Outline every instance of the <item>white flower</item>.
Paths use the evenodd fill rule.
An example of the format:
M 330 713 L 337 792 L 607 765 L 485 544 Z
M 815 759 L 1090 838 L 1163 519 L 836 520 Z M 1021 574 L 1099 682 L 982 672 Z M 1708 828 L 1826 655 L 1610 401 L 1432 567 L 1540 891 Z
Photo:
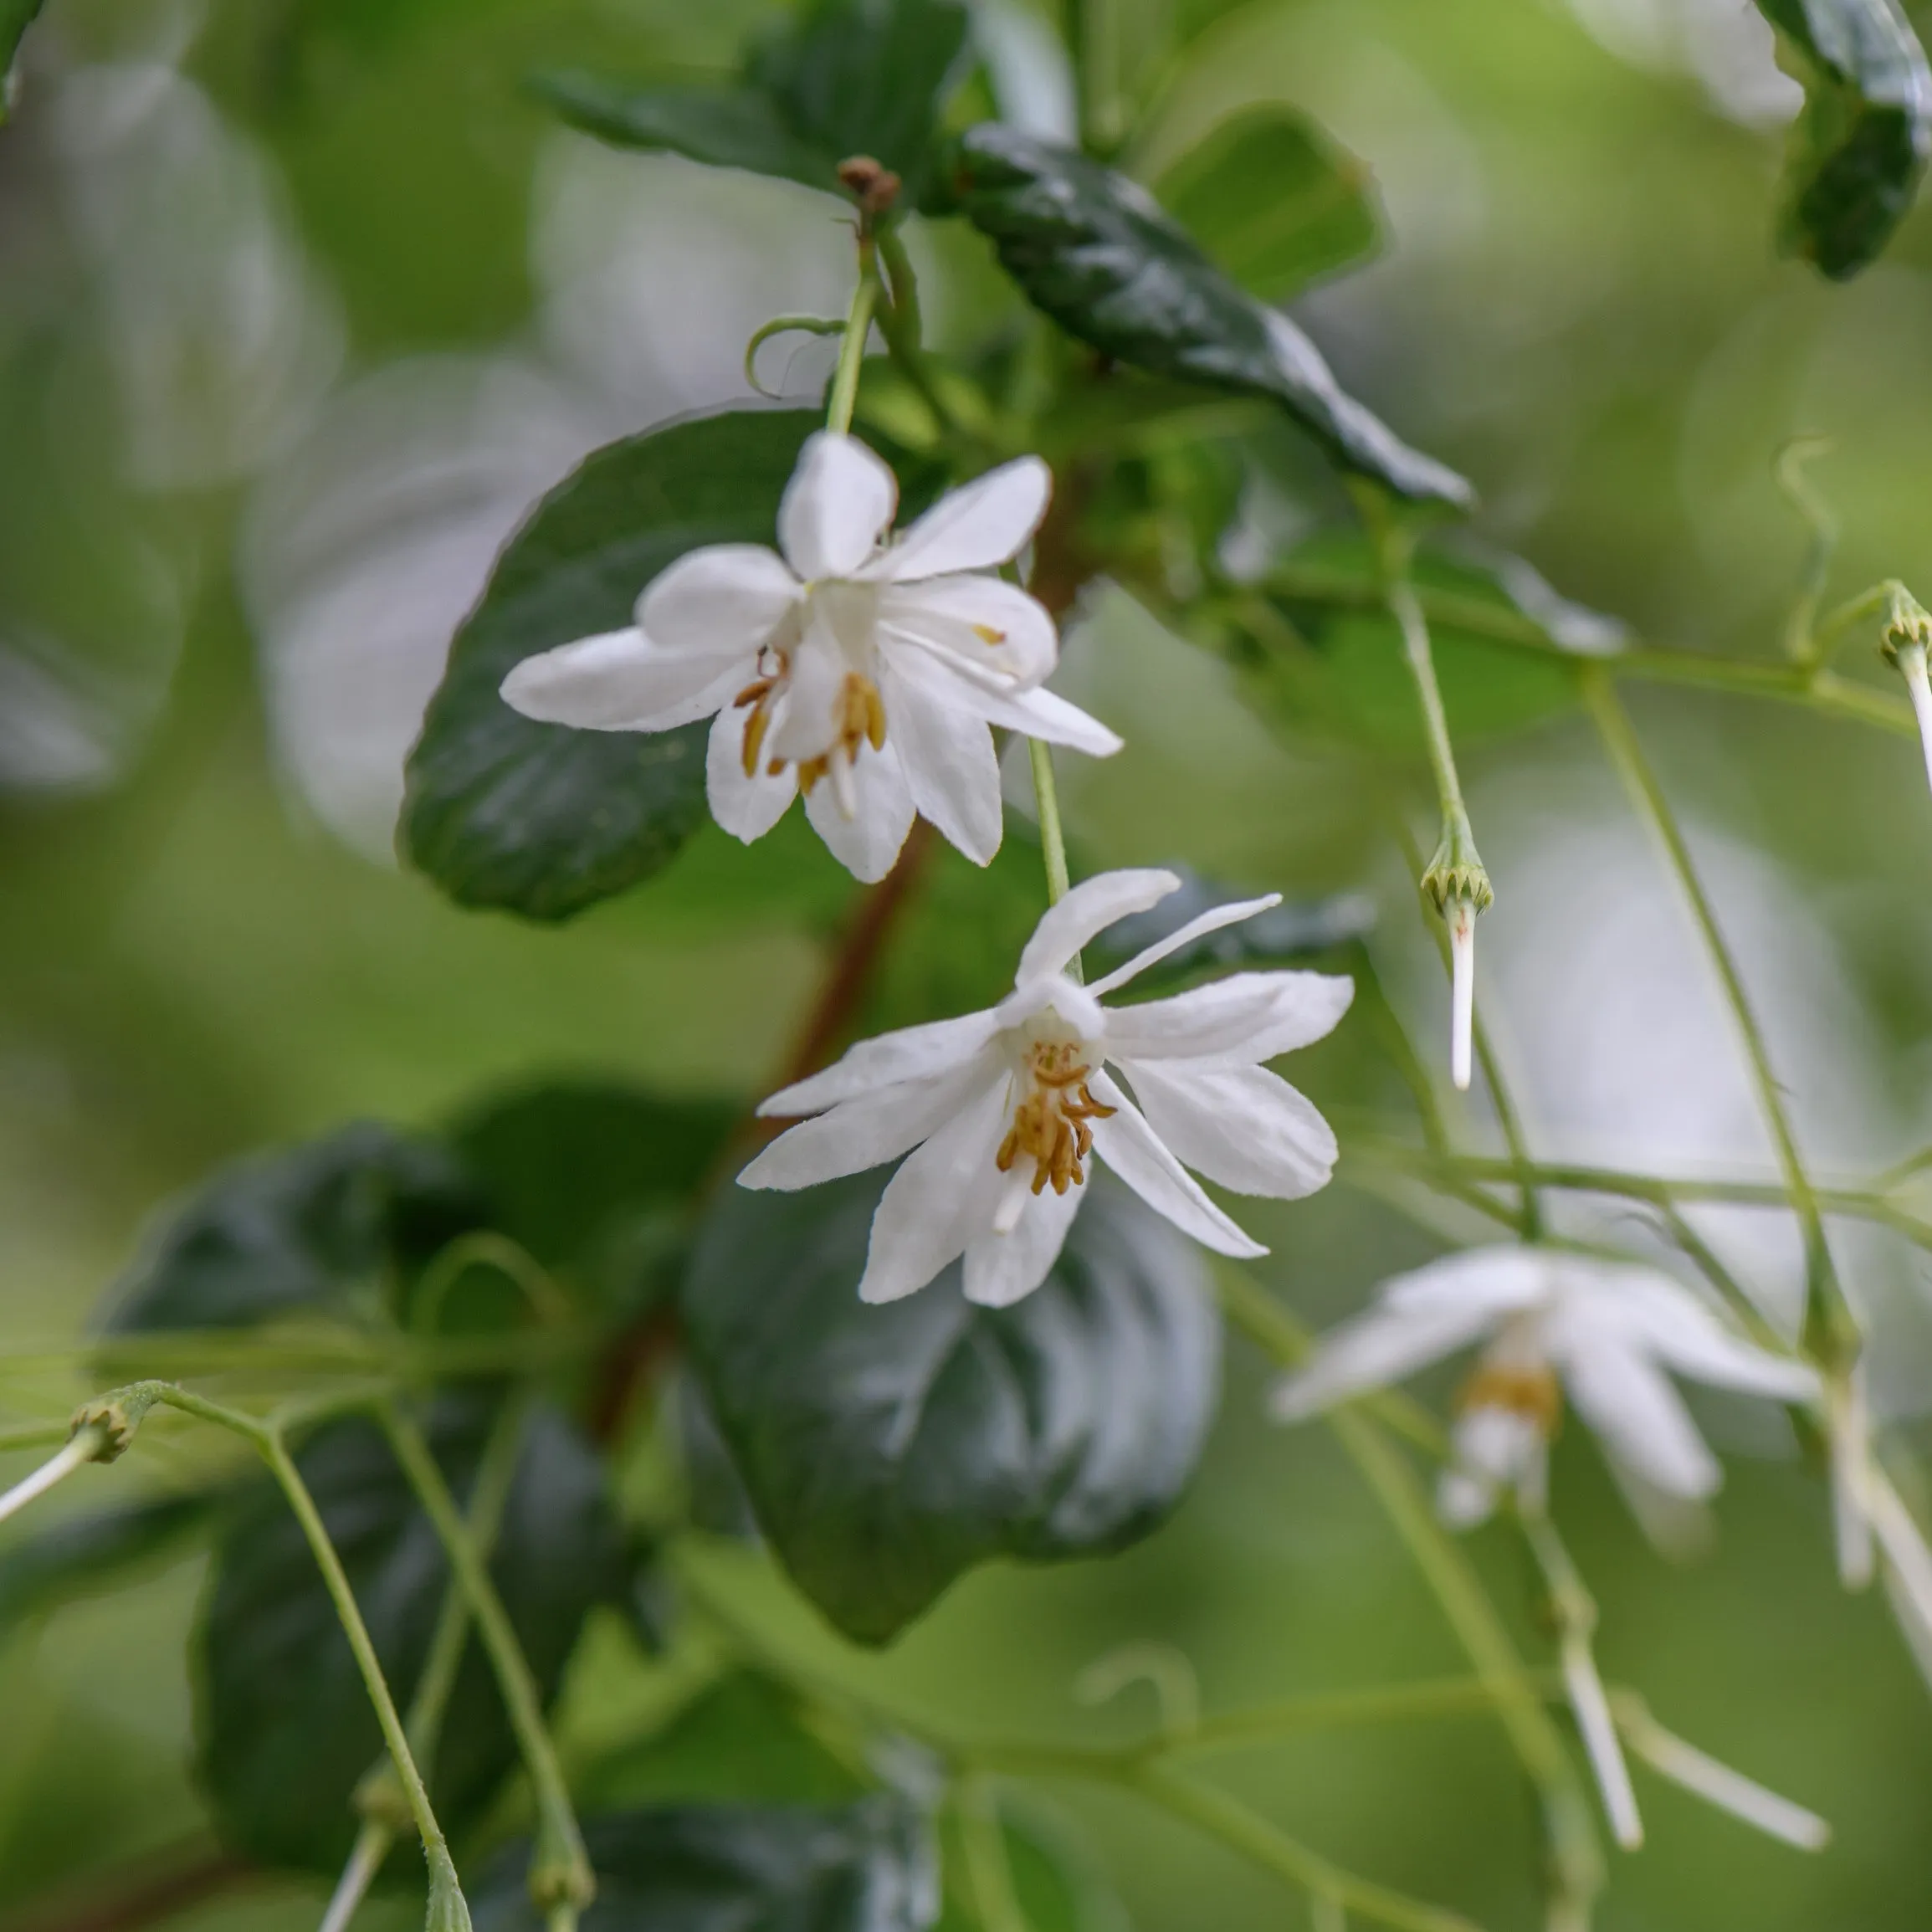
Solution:
M 1277 1391 L 1275 1413 L 1293 1421 L 1372 1388 L 1386 1386 L 1486 1335 L 1492 1337 L 1462 1395 L 1438 1502 L 1446 1519 L 1462 1525 L 1482 1520 L 1504 1489 L 1514 1489 L 1528 1509 L 1540 1509 L 1545 1497 L 1547 1447 L 1559 1417 L 1563 1388 L 1598 1436 L 1621 1478 L 1671 1498 L 1697 1501 L 1716 1492 L 1722 1473 L 1665 1372 L 1788 1402 L 1815 1398 L 1820 1384 L 1811 1367 L 1764 1351 L 1731 1331 L 1679 1282 L 1653 1268 L 1568 1253 L 1499 1246 L 1448 1256 L 1386 1284 L 1376 1304 L 1325 1339 L 1308 1366 Z
M 1242 973 L 1165 999 L 1109 1008 L 1100 1001 L 1173 950 L 1278 904 L 1278 895 L 1217 909 L 1198 917 L 1088 987 L 1068 971 L 1079 949 L 1109 925 L 1157 904 L 1181 883 L 1168 871 L 1115 871 L 1083 882 L 1045 913 L 1022 955 L 1012 994 L 991 1010 L 894 1033 L 858 1044 L 832 1068 L 772 1095 L 760 1114 L 818 1115 L 783 1134 L 739 1176 L 748 1187 L 798 1189 L 892 1161 L 915 1148 L 887 1186 L 874 1219 L 861 1297 L 882 1303 L 916 1291 L 963 1253 L 965 1294 L 982 1305 L 1007 1306 L 1037 1288 L 1058 1256 L 1079 1205 L 1091 1155 L 1185 1232 L 1219 1253 L 1247 1257 L 1266 1253 L 1207 1197 L 1186 1166 L 1238 1192 L 1296 1199 L 1325 1184 L 1337 1154 L 1334 1135 L 1309 1102 L 1261 1063 L 1328 1034 L 1353 997 L 1348 978 L 1297 971 Z M 1132 1099 L 1105 1069 L 1125 1075 Z
M 883 878 L 921 813 L 976 864 L 989 863 L 1002 842 L 1001 778 L 991 725 L 1103 756 L 1120 748 L 1115 734 L 1040 686 L 1058 661 L 1054 622 L 1029 594 L 987 572 L 1017 555 L 1037 529 L 1047 505 L 1051 474 L 1038 457 L 1020 459 L 946 496 L 894 541 L 885 541 L 898 504 L 894 474 L 874 453 L 850 437 L 820 432 L 806 443 L 778 512 L 779 553 L 757 545 L 722 543 L 688 552 L 660 574 L 640 596 L 635 627 L 564 645 L 518 664 L 501 687 L 505 700 L 530 718 L 593 730 L 661 731 L 715 714 L 706 765 L 710 803 L 719 824 L 747 843 L 769 832 L 802 790 L 812 824 L 839 860 L 864 881 Z

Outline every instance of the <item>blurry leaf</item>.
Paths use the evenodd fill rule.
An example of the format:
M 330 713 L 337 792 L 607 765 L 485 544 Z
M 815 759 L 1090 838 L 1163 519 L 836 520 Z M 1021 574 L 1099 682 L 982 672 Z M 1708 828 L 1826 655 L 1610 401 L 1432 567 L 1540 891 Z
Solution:
M 836 156 L 796 136 L 784 123 L 775 100 L 754 88 L 634 87 L 591 74 L 565 72 L 536 75 L 531 88 L 570 125 L 612 145 L 680 155 L 695 161 L 790 180 L 829 192 L 836 191 Z
M 114 1589 L 178 1555 L 208 1525 L 229 1494 L 223 1488 L 160 1497 L 69 1518 L 14 1540 L 0 1550 L 0 1632 L 79 1597 Z
M 879 1794 L 844 1808 L 714 1805 L 612 1813 L 585 1820 L 584 1836 L 597 1878 L 597 1899 L 582 1917 L 582 1932 L 925 1932 L 937 1915 L 937 1881 L 924 1818 L 903 1800 Z M 475 1932 L 542 1932 L 543 1917 L 530 1903 L 525 1879 L 530 1848 L 518 1844 L 495 1863 L 469 1894 Z
M 653 1266 L 662 1262 L 694 1197 L 746 1109 L 735 1102 L 667 1098 L 616 1083 L 582 1080 L 549 1084 L 500 1098 L 472 1112 L 451 1130 L 452 1145 L 488 1199 L 491 1227 L 506 1234 L 543 1264 L 588 1291 L 607 1309 L 633 1309 L 648 1289 Z
M 1001 1806 L 999 1825 L 1015 1900 L 1027 1932 L 1127 1932 L 1128 1919 L 1102 1873 L 1033 1812 L 1017 1812 L 1010 1800 Z M 981 1932 L 979 1919 L 950 1896 L 937 1932 Z M 956 1850 L 950 1833 L 944 1852 L 949 1873 L 963 1858 L 963 1850 Z
M 700 1238 L 684 1297 L 691 1358 L 766 1536 L 797 1585 L 843 1632 L 864 1643 L 889 1640 L 970 1566 L 1001 1555 L 1040 1561 L 1120 1550 L 1149 1532 L 1175 1501 L 1191 1473 L 1212 1412 L 1217 1383 L 1219 1325 L 1194 1249 L 1121 1187 L 1096 1183 L 1048 1281 L 1015 1308 L 995 1312 L 965 1302 L 956 1263 L 920 1293 L 884 1307 L 862 1304 L 856 1294 L 882 1178 L 874 1174 L 792 1195 L 728 1191 Z
M 1287 901 L 1246 921 L 1211 932 L 1152 966 L 1130 982 L 1134 999 L 1166 991 L 1207 971 L 1266 970 L 1299 966 L 1365 937 L 1375 922 L 1375 903 L 1365 894 L 1346 894 L 1321 899 Z M 1253 895 L 1203 878 L 1183 865 L 1170 867 L 1182 879 L 1181 888 L 1150 910 L 1119 921 L 1089 945 L 1085 956 L 1093 971 L 1111 970 L 1205 911 Z
M 1093 348 L 1153 373 L 1273 400 L 1320 442 L 1335 462 L 1407 497 L 1466 506 L 1473 500 L 1468 485 L 1448 469 L 1407 446 L 1366 407 L 1343 392 L 1313 345 L 1289 321 L 1234 284 L 1137 184 L 1080 154 L 996 124 L 972 128 L 959 142 L 954 183 L 966 217 L 994 242 L 1002 264 L 1032 302 Z
M 376 1719 L 310 1550 L 279 1492 L 264 1484 L 219 1542 L 215 1578 L 194 1635 L 199 1773 L 227 1844 L 250 1859 L 334 1873 L 355 1836 L 351 1791 L 382 1749 Z M 556 1691 L 588 1610 L 622 1586 L 623 1549 L 596 1458 L 573 1428 L 553 1411 L 532 1414 L 490 1563 L 492 1576 L 546 1700 Z M 438 1543 L 377 1426 L 360 1418 L 325 1426 L 297 1458 L 345 1566 L 396 1699 L 406 1708 L 424 1662 L 449 1574 Z M 516 1760 L 516 1749 L 489 1668 L 473 1635 L 457 1680 L 429 1778 L 438 1817 L 453 1833 L 477 1816 Z M 489 1403 L 468 1397 L 439 1403 L 430 1427 L 433 1448 L 459 1502 L 473 1478 L 491 1419 Z
M 579 1801 L 593 1809 L 694 1800 L 822 1804 L 842 1803 L 860 1796 L 865 1786 L 812 1733 L 801 1716 L 797 1692 L 756 1668 L 733 1670 L 706 1689 L 656 1735 L 623 1746 L 600 1760 L 580 1781 Z
M 1283 105 L 1266 105 L 1245 109 L 1217 124 L 1200 142 L 1166 168 L 1153 187 L 1162 206 L 1224 271 L 1249 291 L 1270 301 L 1282 301 L 1323 276 L 1376 251 L 1381 237 L 1368 172 L 1308 117 Z
M 376 1287 L 391 1268 L 409 1271 L 481 1218 L 482 1204 L 452 1156 L 438 1144 L 372 1123 L 356 1123 L 320 1140 L 244 1161 L 218 1174 L 161 1223 L 127 1279 L 112 1294 L 105 1327 L 113 1333 L 244 1325 L 300 1311 L 341 1308 L 356 1290 Z
M 679 1364 L 671 1392 L 677 1455 L 684 1482 L 687 1518 L 694 1527 L 740 1540 L 756 1541 L 757 1525 L 742 1484 L 702 1393 L 694 1379 Z
M 43 7 L 44 0 L 0 0 L 0 124 L 3 124 L 11 110 L 17 79 L 13 69 L 23 36 Z
M 1911 28 L 1892 0 L 1757 0 L 1759 10 L 1777 32 L 1781 60 L 1806 89 L 1806 106 L 1792 129 L 1781 196 L 1780 245 L 1786 252 L 1812 261 L 1831 279 L 1847 279 L 1878 257 L 1911 204 L 1924 169 L 1932 129 L 1932 74 Z
M 779 501 L 804 439 L 819 423 L 814 412 L 728 411 L 621 441 L 598 451 L 541 503 L 503 554 L 479 603 L 453 642 L 448 668 L 409 761 L 401 837 L 409 858 L 460 904 L 505 908 L 536 920 L 559 920 L 659 870 L 705 817 L 705 722 L 661 734 L 585 731 L 525 720 L 502 701 L 498 689 L 512 665 L 544 649 L 629 623 L 638 596 L 660 571 L 693 548 L 727 541 L 771 542 Z
M 933 173 L 935 136 L 947 100 L 963 75 L 969 14 L 961 0 L 821 0 L 757 48 L 737 86 L 635 86 L 581 72 L 539 74 L 532 86 L 570 124 L 614 145 L 675 153 L 708 165 L 735 167 L 838 193 L 838 166 L 845 158 L 868 155 L 901 176 L 904 205 L 920 206 Z
M 1564 599 L 1521 558 L 1426 546 L 1416 556 L 1413 572 L 1429 615 L 1432 651 L 1453 733 L 1462 739 L 1512 733 L 1568 708 L 1576 701 L 1576 679 L 1557 652 L 1596 657 L 1620 649 L 1624 633 L 1618 621 Z M 1294 655 L 1269 650 L 1254 662 L 1249 692 L 1292 726 L 1402 756 L 1420 755 L 1425 748 L 1414 689 L 1398 630 L 1381 605 L 1375 561 L 1366 536 L 1337 530 L 1302 545 L 1266 580 L 1274 603 L 1306 648 Z M 1510 638 L 1556 647 L 1553 653 L 1525 649 L 1502 640 Z
M 838 160 L 868 155 L 901 176 L 907 204 L 920 204 L 934 168 L 935 137 L 946 99 L 963 74 L 971 13 L 961 0 L 815 0 L 793 24 L 757 50 L 750 64 L 751 77 L 767 91 L 793 129 Z

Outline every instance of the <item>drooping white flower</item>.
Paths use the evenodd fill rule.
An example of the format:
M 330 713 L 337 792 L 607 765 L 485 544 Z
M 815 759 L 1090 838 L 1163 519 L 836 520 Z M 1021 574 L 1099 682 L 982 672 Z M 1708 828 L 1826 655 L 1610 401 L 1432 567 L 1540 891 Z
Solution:
M 1279 904 L 1279 895 L 1213 909 L 1088 986 L 1068 972 L 1080 947 L 1115 921 L 1151 907 L 1181 884 L 1166 870 L 1125 870 L 1099 875 L 1077 886 L 1043 915 L 1020 959 L 1014 992 L 994 1009 L 884 1035 L 855 1046 L 835 1066 L 776 1094 L 759 1109 L 763 1115 L 817 1115 L 784 1133 L 739 1176 L 751 1188 L 800 1189 L 910 1155 L 888 1186 L 874 1216 L 861 1297 L 881 1303 L 915 1292 L 963 1253 L 965 1294 L 981 1305 L 1009 1305 L 1037 1288 L 1056 1258 L 1082 1199 L 1089 1158 L 1097 1159 L 1183 1231 L 1218 1253 L 1248 1257 L 1266 1253 L 1206 1196 L 1188 1167 L 1239 1193 L 1296 1199 L 1326 1183 L 1338 1151 L 1331 1130 L 1307 1099 L 1263 1063 L 1329 1033 L 1353 997 L 1349 978 L 1303 971 L 1243 972 L 1165 999 L 1111 1007 L 1101 1000 L 1172 951 Z
M 1547 1452 L 1565 1391 L 1599 1437 L 1620 1477 L 1669 1498 L 1699 1501 L 1720 1486 L 1721 1470 L 1669 1380 L 1672 1374 L 1790 1402 L 1816 1398 L 1819 1379 L 1808 1366 L 1767 1353 L 1735 1333 L 1676 1279 L 1649 1266 L 1543 1249 L 1495 1246 L 1446 1257 L 1386 1283 L 1375 1304 L 1323 1340 L 1308 1366 L 1279 1389 L 1273 1407 L 1281 1419 L 1297 1420 L 1371 1389 L 1387 1386 L 1486 1335 L 1491 1338 L 1462 1394 L 1438 1503 L 1445 1519 L 1461 1526 L 1483 1520 L 1505 1489 L 1540 1510 L 1546 1489 Z
M 1022 458 L 946 496 L 896 540 L 887 541 L 898 498 L 892 470 L 855 438 L 826 431 L 807 441 L 779 509 L 779 551 L 750 544 L 715 544 L 686 553 L 643 590 L 633 628 L 568 643 L 518 664 L 501 687 L 505 700 L 530 718 L 589 729 L 656 732 L 715 715 L 706 764 L 710 805 L 720 825 L 748 843 L 769 832 L 802 791 L 812 823 L 839 860 L 864 881 L 883 878 L 920 814 L 976 864 L 989 863 L 1002 841 L 1002 797 L 992 725 L 1104 756 L 1121 746 L 1113 732 L 1040 686 L 1057 664 L 1058 637 L 1049 613 L 1027 592 L 990 573 L 1027 544 L 1047 509 L 1051 474 L 1038 458 Z

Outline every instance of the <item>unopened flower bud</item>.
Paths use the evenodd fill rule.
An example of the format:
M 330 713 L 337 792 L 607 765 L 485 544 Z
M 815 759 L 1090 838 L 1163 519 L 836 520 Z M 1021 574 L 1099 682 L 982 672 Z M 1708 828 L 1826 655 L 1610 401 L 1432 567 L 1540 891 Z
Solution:
M 561 1802 L 541 1805 L 527 1883 L 531 1901 L 550 1924 L 556 1924 L 561 1910 L 571 1922 L 595 1899 L 597 1880 L 574 1817 Z
M 837 173 L 842 186 L 851 194 L 864 216 L 874 220 L 889 212 L 895 203 L 902 186 L 899 176 L 871 156 L 863 155 L 848 157 L 838 164 Z
M 1472 1078 L 1475 918 L 1494 902 L 1494 889 L 1465 825 L 1447 828 L 1442 841 L 1420 883 L 1422 890 L 1444 920 L 1450 941 L 1452 981 L 1452 1079 L 1458 1090 L 1467 1090 Z
M 85 1432 L 91 1432 L 94 1445 L 88 1459 L 108 1463 L 118 1458 L 131 1446 L 135 1432 L 159 1396 L 158 1385 L 141 1382 L 117 1390 L 85 1403 L 75 1412 L 71 1422 L 71 1440 L 78 1441 Z
M 1880 638 L 1880 650 L 1904 675 L 1917 720 L 1927 769 L 1929 782 L 1932 782 L 1932 679 L 1928 671 L 1929 652 L 1932 652 L 1932 616 L 1901 584 L 1890 586 L 1887 612 Z

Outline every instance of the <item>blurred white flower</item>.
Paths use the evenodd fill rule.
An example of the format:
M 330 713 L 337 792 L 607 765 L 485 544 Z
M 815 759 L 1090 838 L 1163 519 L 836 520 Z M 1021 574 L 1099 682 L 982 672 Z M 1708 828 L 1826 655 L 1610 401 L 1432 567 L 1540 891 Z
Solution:
M 874 1216 L 861 1297 L 882 1303 L 916 1291 L 963 1253 L 965 1295 L 982 1305 L 1009 1305 L 1037 1288 L 1058 1255 L 1081 1201 L 1086 1160 L 1094 1156 L 1185 1232 L 1218 1253 L 1249 1258 L 1266 1252 L 1207 1198 L 1186 1166 L 1238 1192 L 1293 1200 L 1325 1185 L 1337 1155 L 1334 1135 L 1314 1107 L 1263 1063 L 1327 1035 L 1349 1006 L 1354 987 L 1347 977 L 1294 971 L 1243 973 L 1164 999 L 1110 1008 L 1100 1000 L 1179 947 L 1279 904 L 1279 895 L 1217 908 L 1199 916 L 1088 987 L 1068 971 L 1081 946 L 1115 921 L 1156 905 L 1181 884 L 1165 870 L 1125 870 L 1087 879 L 1045 913 L 1020 958 L 1014 992 L 995 1008 L 864 1041 L 833 1067 L 771 1096 L 759 1109 L 762 1115 L 817 1115 L 782 1135 L 740 1175 L 745 1186 L 794 1190 L 870 1168 L 914 1150 L 887 1187 Z M 1109 1063 L 1127 1079 L 1133 1099 L 1104 1070 Z
M 1617 1474 L 1669 1498 L 1700 1501 L 1719 1488 L 1722 1471 L 1671 1383 L 1670 1374 L 1786 1402 L 1811 1401 L 1820 1391 L 1811 1367 L 1766 1352 L 1734 1333 L 1675 1279 L 1649 1267 L 1572 1253 L 1495 1246 L 1448 1256 L 1386 1283 L 1376 1304 L 1323 1340 L 1308 1366 L 1279 1387 L 1273 1406 L 1279 1419 L 1294 1421 L 1374 1388 L 1386 1386 L 1486 1335 L 1491 1338 L 1462 1394 L 1438 1501 L 1445 1519 L 1462 1527 L 1484 1519 L 1505 1489 L 1538 1512 L 1545 1502 L 1548 1445 L 1560 1417 L 1563 1389 L 1600 1438 Z
M 715 714 L 706 770 L 711 809 L 720 825 L 748 843 L 767 833 L 802 792 L 812 824 L 837 857 L 860 879 L 878 880 L 889 869 L 919 814 L 977 864 L 988 864 L 1001 843 L 1002 817 L 993 724 L 1104 756 L 1120 747 L 1115 734 L 1040 686 L 1058 659 L 1053 620 L 1027 593 L 989 573 L 1027 543 L 1047 507 L 1050 474 L 1038 458 L 1022 458 L 946 496 L 896 541 L 886 541 L 898 495 L 892 470 L 855 438 L 823 432 L 807 441 L 779 510 L 780 553 L 751 544 L 706 546 L 676 561 L 643 591 L 634 627 L 563 645 L 517 664 L 502 685 L 505 700 L 531 718 L 599 730 L 661 731 Z

